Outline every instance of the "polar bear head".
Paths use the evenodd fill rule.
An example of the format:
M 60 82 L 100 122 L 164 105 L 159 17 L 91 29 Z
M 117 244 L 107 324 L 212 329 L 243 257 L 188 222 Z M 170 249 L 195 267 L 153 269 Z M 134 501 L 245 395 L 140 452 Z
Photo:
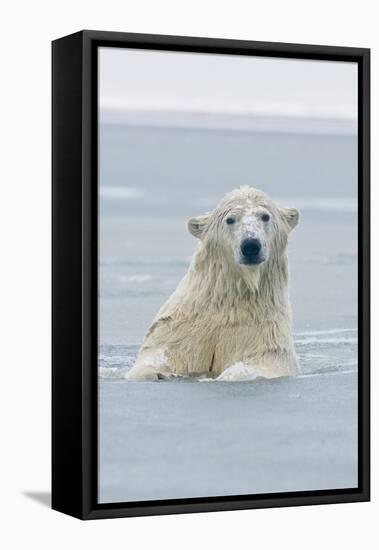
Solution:
M 281 256 L 286 248 L 289 233 L 297 225 L 299 218 L 299 213 L 296 208 L 278 208 L 266 194 L 252 187 L 242 187 L 227 194 L 214 211 L 189 219 L 188 226 L 190 233 L 201 240 L 204 246 L 210 250 L 221 253 L 225 260 L 234 265 L 252 270 L 257 270 L 273 258 Z

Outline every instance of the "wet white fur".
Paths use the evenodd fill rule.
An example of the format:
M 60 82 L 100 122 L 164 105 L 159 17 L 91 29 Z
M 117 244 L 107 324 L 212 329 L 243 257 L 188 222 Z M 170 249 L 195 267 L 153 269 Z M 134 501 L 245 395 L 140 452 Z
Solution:
M 159 311 L 146 335 L 135 364 L 126 376 L 130 380 L 153 380 L 178 375 L 206 376 L 226 380 L 246 379 L 261 376 L 269 378 L 295 374 L 299 371 L 291 331 L 291 316 L 288 294 L 287 242 L 289 233 L 297 225 L 299 214 L 295 208 L 277 208 L 268 196 L 255 188 L 244 187 L 227 194 L 215 210 L 189 220 L 188 225 L 190 232 L 199 239 L 199 245 L 193 257 L 188 271 L 175 291 Z M 241 265 L 240 244 L 245 237 L 254 237 L 260 240 L 265 261 L 255 266 Z M 270 222 L 263 222 L 262 213 L 270 213 Z M 225 219 L 231 215 L 236 222 L 229 226 Z

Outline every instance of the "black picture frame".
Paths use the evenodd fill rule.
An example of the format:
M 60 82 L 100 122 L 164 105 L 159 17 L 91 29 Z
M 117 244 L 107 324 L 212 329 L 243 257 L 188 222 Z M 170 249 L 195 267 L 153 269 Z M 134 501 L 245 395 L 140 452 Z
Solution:
M 366 501 L 370 499 L 370 202 L 370 49 L 359 48 L 152 35 L 84 30 L 52 42 L 52 160 L 53 260 L 52 321 L 52 508 L 81 519 L 88 519 L 289 506 Z M 358 356 L 359 360 L 358 391 L 359 429 L 358 488 L 258 495 L 230 496 L 106 504 L 97 504 L 97 238 L 97 50 L 106 46 L 235 55 L 343 61 L 353 61 L 358 63 L 358 180 L 359 184 L 358 201 Z

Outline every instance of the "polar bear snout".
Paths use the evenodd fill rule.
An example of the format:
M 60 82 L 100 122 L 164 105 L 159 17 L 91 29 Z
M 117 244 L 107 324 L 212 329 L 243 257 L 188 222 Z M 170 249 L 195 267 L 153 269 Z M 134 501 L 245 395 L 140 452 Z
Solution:
M 261 241 L 257 238 L 246 238 L 241 242 L 240 249 L 240 263 L 247 265 L 257 265 L 266 260 L 262 252 L 262 246 Z

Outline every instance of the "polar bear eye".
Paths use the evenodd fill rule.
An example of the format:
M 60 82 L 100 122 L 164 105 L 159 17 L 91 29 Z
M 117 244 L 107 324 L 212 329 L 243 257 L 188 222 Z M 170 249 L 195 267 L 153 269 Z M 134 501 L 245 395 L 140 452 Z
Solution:
M 267 213 L 263 213 L 261 217 L 262 221 L 267 222 L 270 220 L 270 215 Z
M 227 217 L 226 219 L 226 223 L 229 225 L 230 225 L 234 224 L 236 220 L 234 219 L 236 218 L 229 216 L 231 217 Z

